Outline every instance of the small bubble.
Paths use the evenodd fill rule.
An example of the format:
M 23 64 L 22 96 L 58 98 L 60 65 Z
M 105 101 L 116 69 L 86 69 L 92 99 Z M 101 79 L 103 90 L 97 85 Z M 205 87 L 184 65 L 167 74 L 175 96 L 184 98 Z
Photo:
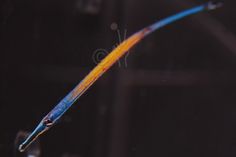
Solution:
M 118 27 L 117 23 L 113 22 L 110 27 L 112 29 L 110 30 L 114 30 L 113 31 L 118 29 Z

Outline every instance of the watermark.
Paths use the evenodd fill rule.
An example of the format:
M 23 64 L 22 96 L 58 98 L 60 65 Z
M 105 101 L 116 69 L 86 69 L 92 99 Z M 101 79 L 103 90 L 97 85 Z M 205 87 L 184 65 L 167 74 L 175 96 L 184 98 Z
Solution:
M 112 23 L 110 27 L 112 31 L 116 31 L 118 38 L 118 42 L 114 45 L 112 46 L 113 50 L 124 41 L 126 40 L 127 36 L 127 30 L 125 29 L 123 33 L 123 36 L 120 30 L 119 31 L 117 23 L 113 22 L 115 23 Z M 102 48 L 98 48 L 100 49 L 97 49 L 93 52 L 92 59 L 95 64 L 99 64 L 102 60 L 104 58 L 108 55 L 110 51 L 107 50 Z M 118 65 L 121 69 L 122 66 L 122 62 L 125 68 L 129 67 L 128 66 L 128 57 L 130 52 L 128 51 L 124 56 L 123 58 L 118 60 L 117 63 L 118 61 Z

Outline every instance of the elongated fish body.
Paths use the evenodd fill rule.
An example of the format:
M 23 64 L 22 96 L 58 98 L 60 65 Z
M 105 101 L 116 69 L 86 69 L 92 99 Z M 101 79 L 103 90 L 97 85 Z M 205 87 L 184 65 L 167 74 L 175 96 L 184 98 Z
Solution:
M 124 41 L 110 53 L 84 78 L 81 82 L 52 109 L 41 121 L 32 133 L 28 137 L 19 147 L 19 151 L 23 152 L 34 140 L 53 126 L 61 117 L 72 105 L 98 78 L 103 74 L 118 60 L 135 45 L 145 37 L 155 31 L 167 25 L 183 18 L 190 15 L 206 10 L 212 10 L 217 8 L 221 6 L 221 3 L 215 3 L 217 4 L 211 2 L 186 10 L 166 18 L 155 23 L 145 28 L 134 34 Z

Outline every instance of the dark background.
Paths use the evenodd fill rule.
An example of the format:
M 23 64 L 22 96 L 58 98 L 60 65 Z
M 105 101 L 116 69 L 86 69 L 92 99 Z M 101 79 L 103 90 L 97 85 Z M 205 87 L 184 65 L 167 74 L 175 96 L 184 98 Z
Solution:
M 228 0 L 224 2 L 224 7 L 211 12 L 200 13 L 170 25 L 152 34 L 132 49 L 128 55 L 117 63 L 84 94 L 64 116 L 60 123 L 40 138 L 41 150 L 41 157 L 154 157 L 158 156 L 163 157 L 177 156 L 186 157 L 208 157 L 213 156 L 232 157 L 236 155 L 236 82 L 236 21 L 235 0 Z M 207 1 L 190 0 L 84 0 L 0 0 L 0 68 L 1 72 L 0 87 L 0 157 L 7 157 L 25 155 L 16 153 L 14 142 L 19 131 L 32 131 L 36 125 L 53 107 L 64 96 L 95 66 L 94 56 L 98 55 L 98 61 L 103 57 L 97 50 L 102 49 L 109 51 L 119 42 L 118 31 L 124 40 L 126 30 L 128 36 L 155 21 L 173 14 L 184 9 L 190 8 Z M 117 25 L 119 30 L 110 29 Z

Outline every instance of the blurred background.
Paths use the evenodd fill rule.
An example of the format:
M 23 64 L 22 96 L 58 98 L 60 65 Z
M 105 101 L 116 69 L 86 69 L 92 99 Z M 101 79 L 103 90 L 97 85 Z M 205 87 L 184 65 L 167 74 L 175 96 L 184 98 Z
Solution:
M 236 22 L 235 0 L 224 1 L 224 7 L 214 11 L 201 13 L 184 19 L 168 26 L 150 35 L 135 47 L 92 86 L 73 106 L 64 116 L 59 124 L 42 136 L 36 145 L 36 155 L 18 153 L 16 149 L 20 139 L 35 127 L 38 122 L 109 52 L 121 41 L 142 28 L 158 20 L 183 10 L 208 1 L 190 0 L 158 0 L 33 0 L 1 0 L 0 5 L 0 88 L 1 92 L 0 99 L 0 157 L 16 157 L 20 156 L 39 157 L 152 157 L 158 156 L 163 157 L 177 156 L 186 157 L 206 157 L 213 156 L 232 157 L 236 155 L 236 71 Z

